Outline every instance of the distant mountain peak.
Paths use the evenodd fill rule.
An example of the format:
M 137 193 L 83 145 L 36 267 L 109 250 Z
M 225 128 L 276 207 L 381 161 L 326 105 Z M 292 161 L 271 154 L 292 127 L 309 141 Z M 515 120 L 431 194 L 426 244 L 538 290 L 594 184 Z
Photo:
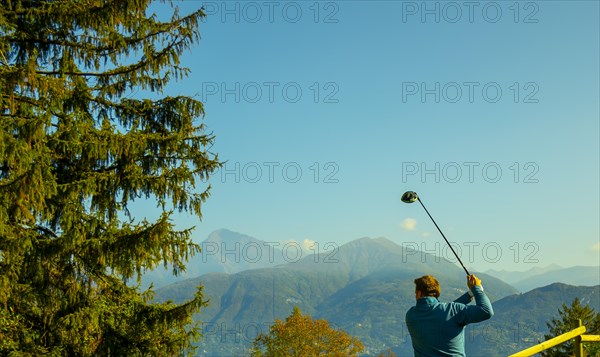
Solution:
M 372 237 L 363 237 L 351 241 L 341 246 L 350 246 L 348 247 L 357 246 L 387 246 L 391 245 L 395 246 L 399 248 L 401 246 L 396 243 L 386 238 L 382 237 L 370 238 Z
M 353 245 L 368 244 L 372 244 L 374 240 L 373 238 L 369 237 L 362 237 L 350 241 L 347 243 L 342 245 Z
M 537 288 L 541 291 L 554 290 L 575 287 L 575 285 L 572 285 L 564 283 L 559 282 L 555 282 L 548 285 Z
M 230 230 L 223 228 L 221 228 L 210 233 L 208 237 L 206 238 L 205 242 L 212 241 L 259 241 L 259 240 L 251 236 Z

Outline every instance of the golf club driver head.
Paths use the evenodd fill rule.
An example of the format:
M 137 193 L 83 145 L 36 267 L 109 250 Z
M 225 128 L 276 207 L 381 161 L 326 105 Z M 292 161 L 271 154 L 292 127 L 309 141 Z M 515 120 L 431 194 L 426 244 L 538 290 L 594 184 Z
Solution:
M 416 192 L 412 191 L 408 191 L 404 193 L 401 198 L 401 201 L 405 203 L 412 203 L 418 200 L 418 196 Z

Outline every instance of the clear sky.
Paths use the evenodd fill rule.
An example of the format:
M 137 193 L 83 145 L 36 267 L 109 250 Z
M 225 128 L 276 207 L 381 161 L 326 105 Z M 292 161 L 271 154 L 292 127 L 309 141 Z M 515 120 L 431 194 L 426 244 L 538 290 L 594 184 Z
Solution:
M 452 258 L 435 227 L 420 206 L 401 204 L 400 197 L 407 189 L 416 191 L 450 241 L 455 242 L 466 264 L 480 270 L 495 269 L 523 270 L 550 265 L 600 265 L 599 100 L 599 3 L 595 1 L 452 2 L 430 1 L 240 1 L 212 2 L 189 1 L 178 3 L 183 14 L 204 5 L 209 18 L 201 25 L 202 40 L 182 60 L 192 71 L 189 78 L 171 85 L 167 94 L 195 95 L 205 103 L 205 124 L 217 137 L 213 149 L 227 165 L 210 180 L 213 188 L 201 223 L 186 215 L 174 218 L 180 228 L 196 225 L 196 241 L 202 241 L 215 229 L 226 228 L 267 241 L 306 240 L 342 244 L 361 237 L 384 237 L 408 247 L 417 247 Z M 140 205 L 140 212 L 152 216 L 152 211 Z

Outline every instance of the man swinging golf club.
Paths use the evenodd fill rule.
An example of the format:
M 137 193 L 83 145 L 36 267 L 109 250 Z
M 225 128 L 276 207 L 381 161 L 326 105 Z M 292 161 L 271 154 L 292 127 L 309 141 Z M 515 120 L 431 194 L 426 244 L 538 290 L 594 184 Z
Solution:
M 430 275 L 426 275 L 414 280 L 416 305 L 407 311 L 405 320 L 411 337 L 415 357 L 465 357 L 464 338 L 464 328 L 467 324 L 480 322 L 493 317 L 493 310 L 490 302 L 483 290 L 480 279 L 469 273 L 460 259 L 415 192 L 409 191 L 402 196 L 402 202 L 409 203 L 419 201 L 454 254 L 467 274 L 467 286 L 469 291 L 451 303 L 441 303 L 438 299 L 441 293 L 440 285 L 436 278 Z M 476 305 L 467 305 L 474 297 Z
M 493 310 L 488 297 L 484 294 L 480 279 L 473 275 L 467 276 L 467 285 L 470 291 L 464 294 L 453 302 L 447 303 L 442 303 L 438 301 L 441 291 L 439 282 L 431 274 L 415 279 L 415 289 L 416 305 L 408 310 L 405 320 L 411 337 L 415 357 L 456 357 L 465 357 L 464 338 L 464 328 L 467 324 L 480 322 L 493 317 Z M 467 305 L 473 297 L 476 305 Z

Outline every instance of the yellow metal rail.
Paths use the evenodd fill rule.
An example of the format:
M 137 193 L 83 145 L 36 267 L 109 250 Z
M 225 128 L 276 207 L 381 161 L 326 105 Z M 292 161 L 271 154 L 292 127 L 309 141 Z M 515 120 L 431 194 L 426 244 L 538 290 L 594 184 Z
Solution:
M 581 335 L 581 341 L 584 342 L 600 342 L 600 335 Z
M 571 339 L 575 339 L 574 348 L 575 356 L 580 357 L 584 357 L 582 342 L 600 342 L 600 335 L 582 335 L 586 330 L 585 326 L 582 326 L 581 320 L 578 320 L 579 327 L 568 332 L 560 335 L 536 345 L 511 355 L 508 357 L 528 357 L 545 350 L 565 342 Z
M 510 357 L 526 357 L 531 356 L 542 351 L 567 341 L 584 333 L 586 330 L 585 326 L 581 326 L 577 328 L 566 333 L 553 338 L 544 342 L 521 351 L 509 356 Z

